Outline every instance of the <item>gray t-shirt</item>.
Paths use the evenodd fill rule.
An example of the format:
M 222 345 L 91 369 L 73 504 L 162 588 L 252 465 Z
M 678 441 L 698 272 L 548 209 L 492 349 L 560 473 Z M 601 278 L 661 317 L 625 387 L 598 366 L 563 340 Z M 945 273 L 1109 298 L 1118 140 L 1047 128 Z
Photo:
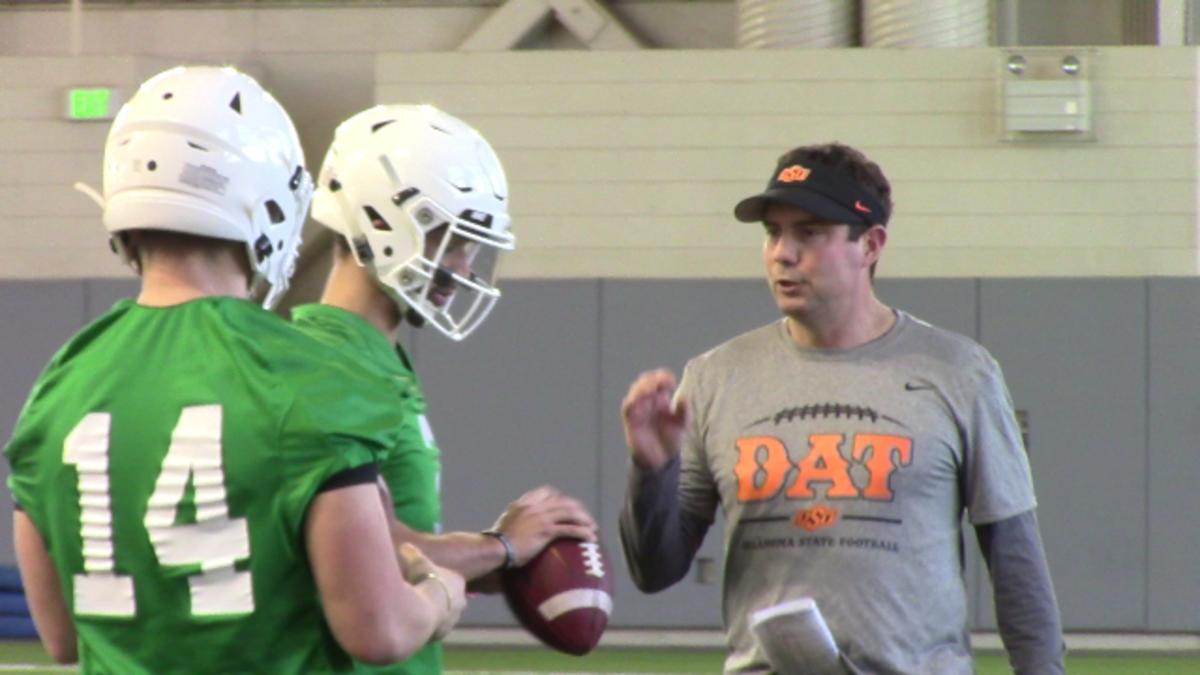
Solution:
M 995 523 L 1036 507 L 1026 454 L 1000 369 L 985 349 L 970 340 L 899 312 L 890 332 L 871 342 L 848 350 L 806 350 L 793 342 L 783 320 L 742 335 L 689 362 L 679 387 L 692 409 L 692 424 L 683 450 L 679 483 L 680 507 L 688 519 L 711 523 L 719 504 L 727 517 L 723 615 L 729 638 L 728 672 L 764 672 L 768 667 L 748 628 L 748 615 L 760 608 L 807 595 L 815 599 L 844 655 L 863 672 L 949 675 L 972 672 L 960 538 L 961 513 L 965 507 L 973 524 Z

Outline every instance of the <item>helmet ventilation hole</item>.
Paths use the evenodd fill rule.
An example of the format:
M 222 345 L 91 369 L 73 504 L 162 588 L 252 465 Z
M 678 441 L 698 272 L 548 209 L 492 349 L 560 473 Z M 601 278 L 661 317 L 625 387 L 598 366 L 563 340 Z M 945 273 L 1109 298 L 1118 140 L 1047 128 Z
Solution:
M 189 147 L 199 150 L 203 152 L 208 152 L 207 148 L 189 140 L 187 143 Z
M 163 94 L 162 99 L 165 100 L 169 100 L 174 97 L 172 92 L 167 92 Z
M 150 160 L 147 164 L 147 169 L 152 172 L 156 170 L 157 169 L 157 165 L 156 161 L 152 160 Z
M 298 189 L 301 183 L 301 179 L 304 171 L 303 167 L 297 166 L 289 182 L 290 189 L 294 191 Z
M 388 246 L 389 247 L 384 247 L 383 252 L 385 256 L 390 257 L 392 256 L 393 252 L 393 251 L 392 247 Z
M 401 206 L 409 199 L 419 193 L 419 189 L 415 188 L 408 188 L 406 189 L 394 194 L 391 199 L 393 204 L 396 206 Z
M 242 111 L 240 97 L 240 93 L 237 93 L 229 103 L 229 107 L 240 114 Z
M 373 228 L 378 231 L 392 231 L 393 229 L 387 221 L 371 206 L 364 206 L 363 209 Z
M 269 218 L 272 224 L 279 224 L 285 221 L 286 218 L 280 206 L 273 200 L 268 200 L 265 205 Z
M 273 253 L 274 249 L 269 239 L 266 235 L 262 235 L 254 242 L 254 250 L 257 261 L 261 263 Z
M 394 120 L 387 120 L 373 124 L 371 128 L 372 134 L 376 132 L 380 129 L 396 121 Z
M 493 216 L 487 212 L 477 211 L 470 209 L 465 209 L 459 214 L 459 218 L 463 220 L 483 227 L 490 228 L 493 222 Z

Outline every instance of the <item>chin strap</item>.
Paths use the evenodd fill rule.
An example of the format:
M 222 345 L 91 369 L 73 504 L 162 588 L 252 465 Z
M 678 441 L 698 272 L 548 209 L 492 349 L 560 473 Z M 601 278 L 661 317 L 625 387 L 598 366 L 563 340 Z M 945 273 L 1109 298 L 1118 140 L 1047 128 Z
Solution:
M 141 275 L 140 264 L 135 255 L 126 244 L 118 232 L 109 237 L 109 244 L 112 251 L 118 255 L 124 263 L 133 269 L 137 273 Z M 90 199 L 103 211 L 105 207 L 105 200 L 98 190 L 83 182 L 76 182 L 71 185 L 74 189 Z
M 99 192 L 86 183 L 80 182 L 75 182 L 72 187 L 92 200 L 102 209 L 104 208 L 105 204 L 103 197 Z
M 404 318 L 409 324 L 416 328 L 421 328 L 425 326 L 427 322 L 424 316 L 414 309 L 409 307 L 404 310 Z

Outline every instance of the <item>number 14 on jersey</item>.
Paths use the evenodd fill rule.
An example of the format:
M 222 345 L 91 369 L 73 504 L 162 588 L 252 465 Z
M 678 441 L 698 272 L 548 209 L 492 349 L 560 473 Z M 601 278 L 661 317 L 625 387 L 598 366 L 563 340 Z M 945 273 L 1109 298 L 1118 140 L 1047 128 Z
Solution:
M 222 413 L 220 405 L 185 406 L 172 433 L 169 447 L 147 505 L 143 524 L 158 561 L 164 567 L 198 566 L 199 570 L 188 576 L 192 616 L 233 615 L 251 613 L 254 608 L 250 572 L 235 570 L 235 563 L 250 557 L 247 519 L 229 517 L 222 459 Z M 65 439 L 63 461 L 77 469 L 84 572 L 74 575 L 74 608 L 77 615 L 132 617 L 136 615 L 135 580 L 116 571 L 110 475 L 110 413 L 93 412 L 85 416 Z M 178 514 L 189 480 L 194 490 L 195 523 L 178 523 Z

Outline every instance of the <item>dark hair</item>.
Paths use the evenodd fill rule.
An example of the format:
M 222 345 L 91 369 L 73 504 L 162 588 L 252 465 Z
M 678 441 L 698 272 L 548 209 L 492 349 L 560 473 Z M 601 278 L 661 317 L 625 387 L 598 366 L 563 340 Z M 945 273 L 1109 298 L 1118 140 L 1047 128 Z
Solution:
M 144 271 L 144 256 L 152 255 L 157 251 L 174 251 L 203 250 L 211 253 L 221 249 L 227 249 L 240 264 L 249 281 L 254 277 L 254 271 L 245 252 L 246 243 L 240 241 L 224 239 L 170 230 L 147 228 L 122 231 L 115 234 L 129 255 L 132 266 L 139 275 Z
M 859 150 L 844 144 L 834 142 L 832 143 L 802 146 L 791 149 L 779 158 L 778 164 L 780 168 L 795 164 L 817 163 L 840 171 L 846 174 L 879 200 L 890 214 L 893 209 L 891 186 L 880 167 Z M 865 225 L 851 225 L 849 235 L 851 241 L 857 240 L 869 227 Z

